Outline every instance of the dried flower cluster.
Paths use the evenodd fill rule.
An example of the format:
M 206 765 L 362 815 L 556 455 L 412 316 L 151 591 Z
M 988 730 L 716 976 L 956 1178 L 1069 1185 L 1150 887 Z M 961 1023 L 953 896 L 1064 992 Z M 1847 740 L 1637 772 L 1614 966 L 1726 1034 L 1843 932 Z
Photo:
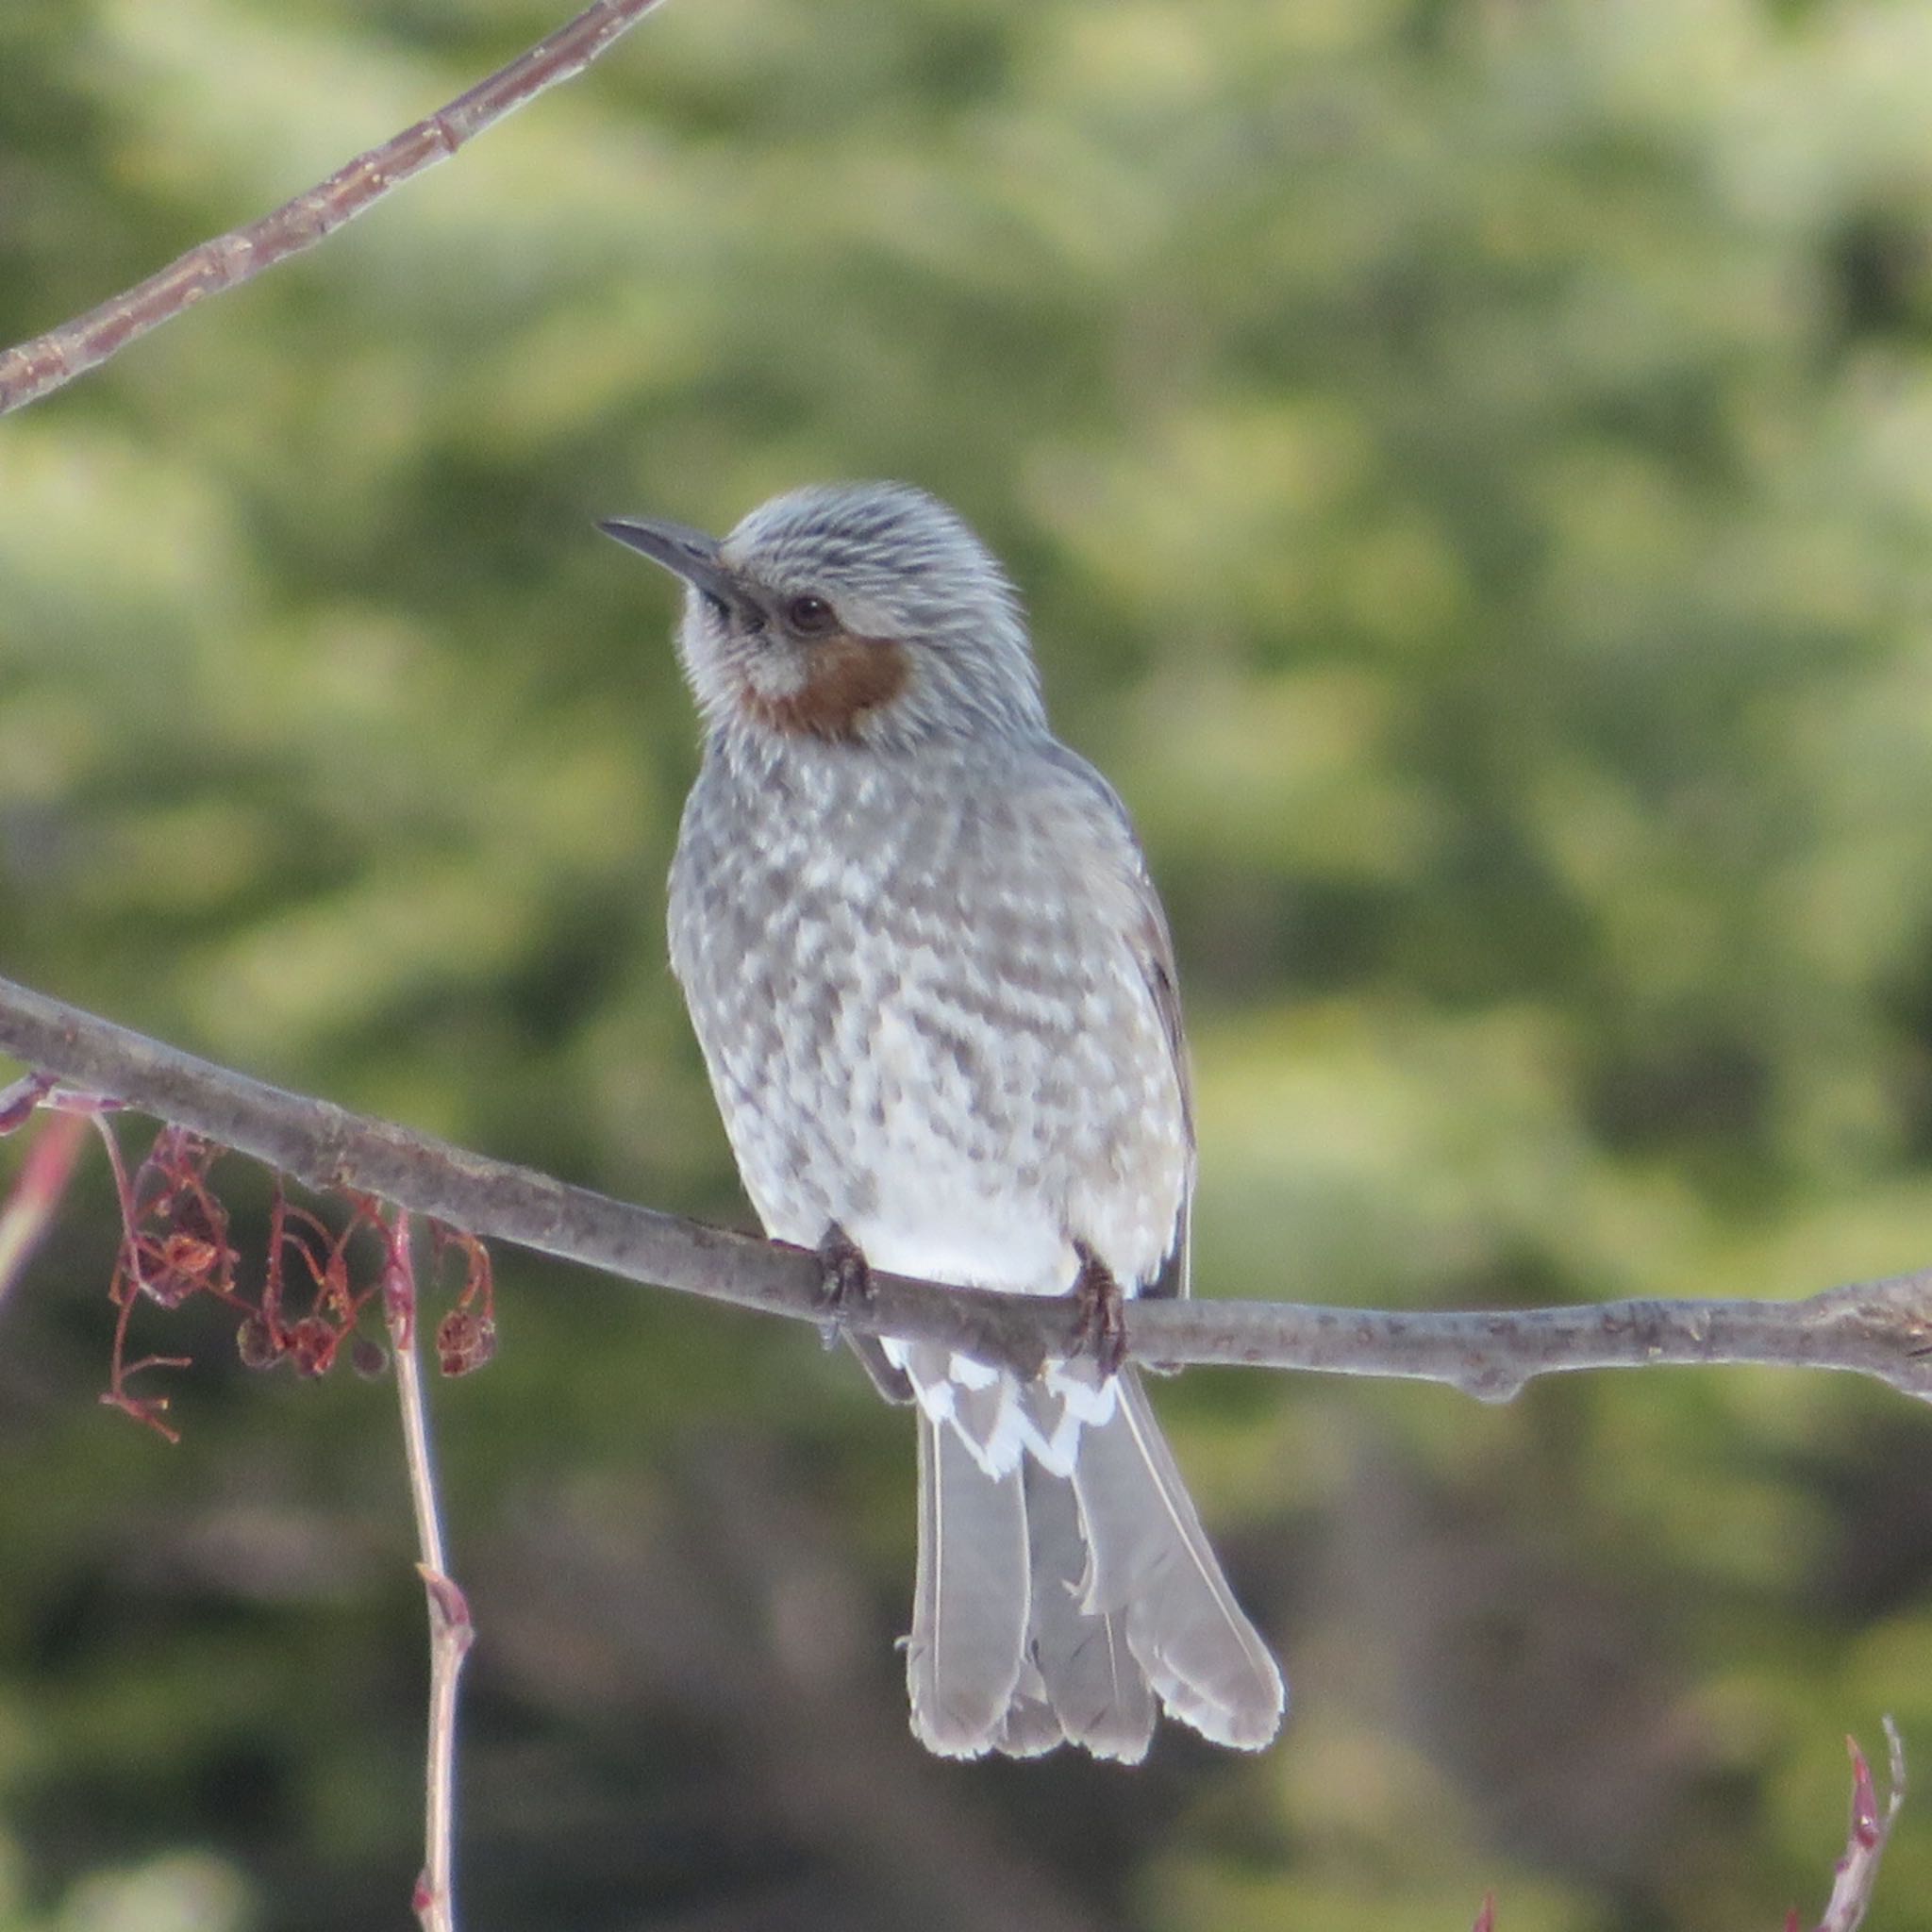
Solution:
M 416 1308 L 389 1307 L 389 1210 L 374 1197 L 340 1190 L 332 1198 L 343 1211 L 332 1220 L 291 1200 L 282 1176 L 274 1176 L 267 1243 L 258 1280 L 245 1277 L 230 1231 L 230 1214 L 211 1176 L 229 1150 L 182 1128 L 165 1125 L 132 1174 L 100 1110 L 96 1112 L 112 1170 L 124 1229 L 109 1291 L 117 1312 L 108 1389 L 101 1399 L 175 1441 L 179 1435 L 164 1419 L 169 1397 L 135 1392 L 130 1383 L 152 1370 L 187 1366 L 186 1357 L 129 1352 L 135 1312 L 144 1302 L 173 1311 L 204 1295 L 235 1310 L 237 1350 L 246 1367 L 266 1370 L 289 1361 L 303 1377 L 324 1375 L 344 1354 L 363 1374 L 381 1374 L 391 1360 L 386 1343 L 365 1330 L 363 1317 L 374 1301 L 391 1332 L 412 1333 Z M 488 1253 L 477 1240 L 432 1223 L 436 1262 L 454 1252 L 461 1266 L 461 1283 L 435 1335 L 436 1354 L 443 1374 L 459 1376 L 486 1364 L 494 1353 L 493 1285 Z M 0 1131 L 48 1100 L 48 1083 L 38 1082 L 28 1104 L 0 1116 Z

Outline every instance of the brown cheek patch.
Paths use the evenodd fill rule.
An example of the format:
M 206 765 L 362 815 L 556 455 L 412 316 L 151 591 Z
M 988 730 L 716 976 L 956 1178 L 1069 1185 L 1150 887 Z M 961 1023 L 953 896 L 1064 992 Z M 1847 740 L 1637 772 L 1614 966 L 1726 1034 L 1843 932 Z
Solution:
M 904 648 L 894 641 L 868 639 L 840 634 L 808 645 L 808 679 L 797 692 L 774 700 L 747 691 L 746 707 L 758 721 L 773 730 L 833 741 L 853 739 L 865 717 L 901 696 L 910 675 Z

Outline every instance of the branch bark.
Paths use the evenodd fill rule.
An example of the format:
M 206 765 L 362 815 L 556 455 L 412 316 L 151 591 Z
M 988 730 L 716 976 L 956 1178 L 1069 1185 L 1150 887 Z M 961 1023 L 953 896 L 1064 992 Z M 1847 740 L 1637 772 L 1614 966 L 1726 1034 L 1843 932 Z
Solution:
M 661 4 L 661 0 L 597 0 L 578 16 L 445 107 L 341 167 L 322 182 L 260 219 L 197 246 L 148 279 L 36 339 L 0 352 L 0 416 L 52 392 L 206 296 L 238 286 L 288 257 L 312 246 L 420 172 L 451 156 L 474 137 L 552 85 L 573 78 L 599 58 L 617 38 Z
M 258 1082 L 8 981 L 0 980 L 0 1048 L 40 1074 L 108 1097 L 261 1160 L 310 1188 L 370 1193 L 468 1233 L 512 1243 L 627 1279 L 823 1324 L 822 1267 L 814 1254 L 641 1208 Z M 1641 1300 L 1498 1312 L 1382 1311 L 1224 1300 L 1132 1302 L 1126 1313 L 1129 1353 L 1158 1363 L 1244 1365 L 1446 1383 L 1486 1401 L 1507 1401 L 1532 1377 L 1552 1373 L 1674 1365 L 1753 1364 L 1858 1372 L 1921 1399 L 1932 1398 L 1932 1269 L 1876 1282 L 1835 1287 L 1800 1301 Z M 870 1301 L 840 1310 L 841 1324 L 858 1332 L 933 1341 L 1026 1374 L 1075 1348 L 1075 1313 L 1069 1302 L 936 1284 L 878 1273 Z

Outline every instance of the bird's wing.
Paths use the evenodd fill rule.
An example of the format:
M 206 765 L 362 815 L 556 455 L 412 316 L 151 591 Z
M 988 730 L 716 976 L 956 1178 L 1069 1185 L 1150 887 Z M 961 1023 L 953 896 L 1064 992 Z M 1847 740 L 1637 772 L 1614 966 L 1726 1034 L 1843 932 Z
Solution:
M 1173 1247 L 1159 1274 L 1143 1291 L 1157 1296 L 1186 1297 L 1191 1293 L 1191 1230 L 1196 1147 L 1191 1066 L 1184 1032 L 1172 941 L 1165 915 L 1142 859 L 1138 870 L 1145 921 L 1136 939 L 1136 953 L 1168 1043 L 1180 1098 L 1187 1153 L 1187 1169 Z
M 1168 1046 L 1180 1102 L 1187 1167 L 1173 1244 L 1158 1276 L 1141 1291 L 1153 1297 L 1180 1298 L 1191 1294 L 1191 1227 L 1196 1145 L 1191 1066 L 1184 1032 L 1173 943 L 1168 923 L 1126 808 L 1105 776 L 1079 756 L 1055 741 L 1048 756 L 1057 772 L 1099 808 L 1108 835 L 1104 840 L 1132 903 L 1126 936 Z

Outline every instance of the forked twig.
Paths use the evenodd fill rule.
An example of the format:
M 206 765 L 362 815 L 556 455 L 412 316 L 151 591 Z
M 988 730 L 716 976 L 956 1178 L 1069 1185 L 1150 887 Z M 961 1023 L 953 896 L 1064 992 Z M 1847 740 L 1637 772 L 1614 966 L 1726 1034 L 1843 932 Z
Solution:
M 356 1289 L 345 1253 L 359 1227 L 375 1227 L 382 1238 L 384 1261 L 379 1291 L 397 1379 L 403 1439 L 430 1631 L 430 1686 L 425 1779 L 425 1857 L 412 1900 L 424 1932 L 454 1932 L 454 1781 L 458 1682 L 474 1633 L 465 1595 L 447 1574 L 417 1346 L 418 1300 L 408 1212 L 352 1193 L 346 1225 L 337 1233 L 308 1209 L 289 1204 L 278 1176 L 273 1199 L 268 1257 L 258 1307 L 238 1289 L 225 1208 L 208 1184 L 208 1169 L 221 1150 L 172 1124 L 162 1129 L 146 1159 L 132 1174 L 106 1118 L 118 1105 L 62 1091 L 52 1077 L 36 1073 L 0 1092 L 0 1133 L 13 1132 L 45 1108 L 52 1119 L 32 1144 L 14 1187 L 0 1204 L 0 1295 L 16 1275 L 65 1191 L 90 1124 L 98 1127 L 112 1174 L 122 1225 L 111 1294 L 116 1306 L 111 1387 L 101 1398 L 175 1441 L 179 1435 L 164 1419 L 167 1396 L 133 1394 L 127 1381 L 149 1368 L 187 1365 L 181 1357 L 125 1357 L 130 1317 L 142 1301 L 173 1309 L 194 1294 L 209 1293 L 246 1315 L 237 1336 L 244 1362 L 264 1368 L 286 1357 L 306 1374 L 322 1374 L 345 1341 L 373 1347 L 354 1335 L 358 1315 L 377 1289 Z M 463 1374 L 490 1358 L 494 1336 L 490 1263 L 479 1242 L 438 1226 L 435 1252 L 456 1251 L 464 1261 L 464 1285 L 435 1340 L 446 1374 Z M 285 1320 L 282 1265 L 291 1253 L 311 1280 L 310 1313 Z
M 33 402 L 104 361 L 130 342 L 205 298 L 250 280 L 268 267 L 312 246 L 416 175 L 452 155 L 471 139 L 541 92 L 584 71 L 622 34 L 661 4 L 661 0 L 597 0 L 578 16 L 443 108 L 341 167 L 319 184 L 258 220 L 200 244 L 157 274 L 80 316 L 0 354 L 0 416 Z

